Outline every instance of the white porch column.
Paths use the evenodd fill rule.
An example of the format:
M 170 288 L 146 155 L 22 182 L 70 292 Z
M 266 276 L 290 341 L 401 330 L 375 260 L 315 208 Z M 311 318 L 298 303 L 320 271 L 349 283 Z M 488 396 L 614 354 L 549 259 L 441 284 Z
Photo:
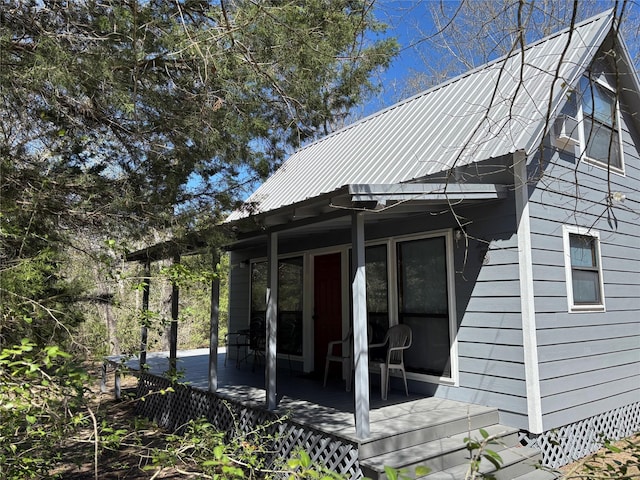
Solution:
M 218 346 L 219 340 L 218 336 L 219 324 L 219 296 L 220 290 L 219 271 L 218 269 L 220 257 L 218 249 L 213 249 L 212 254 L 212 267 L 215 275 L 212 280 L 211 284 L 210 339 L 209 366 L 209 375 L 208 388 L 211 393 L 217 391 L 218 377 Z
M 361 439 L 367 438 L 370 432 L 369 413 L 370 408 L 369 397 L 369 376 L 367 318 L 364 232 L 364 212 L 357 212 L 352 215 L 352 273 L 353 318 L 355 379 L 355 424 L 357 437 Z
M 519 264 L 520 290 L 523 342 L 529 426 L 528 430 L 534 434 L 544 432 L 543 425 L 539 369 L 536 318 L 532 258 L 531 231 L 528 200 L 529 198 L 527 164 L 527 157 L 522 151 L 514 152 L 515 199 L 517 220 L 518 222 L 517 233 Z
M 278 272 L 278 235 L 275 231 L 268 235 L 267 247 L 268 245 L 268 264 L 266 314 L 266 350 L 265 354 L 266 358 L 266 406 L 268 410 L 274 410 L 276 406 L 277 395 L 276 388 L 277 334 L 277 318 L 278 314 L 277 310 Z
M 144 266 L 144 281 L 143 286 L 142 309 L 143 314 L 141 330 L 141 339 L 139 365 L 140 371 L 143 371 L 146 364 L 148 337 L 149 306 L 150 290 L 150 260 L 146 259 Z
M 172 283 L 171 306 L 171 318 L 169 336 L 169 345 L 170 349 L 169 362 L 169 368 L 172 375 L 175 375 L 177 368 L 178 321 L 179 315 L 179 289 L 178 284 L 174 281 Z M 176 254 L 173 260 L 173 264 L 176 265 L 180 263 L 180 254 Z

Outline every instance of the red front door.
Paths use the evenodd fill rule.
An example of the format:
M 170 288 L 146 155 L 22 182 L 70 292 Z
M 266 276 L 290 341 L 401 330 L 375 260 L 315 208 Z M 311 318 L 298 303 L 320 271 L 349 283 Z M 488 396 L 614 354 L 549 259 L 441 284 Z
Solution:
M 336 253 L 314 257 L 314 365 L 315 372 L 323 372 L 328 342 L 341 339 L 342 335 L 342 307 L 341 268 L 341 253 Z

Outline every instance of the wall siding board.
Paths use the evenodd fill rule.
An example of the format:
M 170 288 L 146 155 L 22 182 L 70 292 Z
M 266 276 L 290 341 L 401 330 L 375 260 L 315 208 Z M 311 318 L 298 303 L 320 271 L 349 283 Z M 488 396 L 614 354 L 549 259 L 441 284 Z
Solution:
M 493 298 L 487 297 L 471 297 L 467 306 L 467 310 L 473 312 L 485 312 L 489 314 L 493 312 L 520 312 L 520 297 L 493 297 Z
M 525 380 L 524 367 L 522 363 L 500 361 L 492 359 L 482 359 L 465 357 L 461 356 L 459 359 L 459 366 L 460 372 L 465 372 L 505 378 L 509 378 L 517 380 Z
M 501 377 L 484 375 L 465 372 L 460 372 L 460 383 L 469 388 L 496 393 L 503 393 L 511 396 L 526 397 L 526 386 L 524 381 L 520 380 Z
M 637 391 L 637 386 L 633 380 L 635 372 L 630 371 L 628 377 L 614 380 L 604 383 L 599 383 L 583 388 L 579 388 L 552 395 L 542 397 L 542 404 L 544 411 L 550 413 L 561 410 L 566 409 L 568 404 L 572 408 L 581 405 L 599 401 L 634 391 Z
M 491 265 L 491 268 L 483 268 L 477 278 L 478 282 L 491 282 L 496 280 L 500 281 L 514 278 L 518 278 L 513 276 L 515 273 L 517 276 L 517 265 Z
M 502 345 L 491 345 L 479 343 L 465 342 L 459 342 L 458 347 L 460 356 L 465 356 L 473 358 L 490 358 L 496 360 L 515 362 L 523 363 L 524 359 L 522 347 L 518 346 Z
M 637 348 L 640 343 L 640 336 L 634 336 L 632 337 L 586 341 L 570 344 L 564 344 L 560 347 L 557 345 L 544 345 L 539 347 L 540 369 L 546 368 L 543 362 L 549 362 L 566 359 L 591 356 L 611 352 L 623 351 Z
M 541 396 L 546 397 L 551 396 L 565 392 L 567 383 L 570 382 L 573 388 L 577 389 L 590 388 L 598 384 L 607 384 L 613 381 L 626 379 L 628 381 L 633 381 L 634 372 L 640 371 L 640 361 L 638 362 L 608 367 L 581 373 L 575 373 L 569 376 L 556 377 L 552 379 L 541 381 Z
M 547 412 L 543 418 L 543 424 L 544 430 L 551 430 L 560 426 L 566 425 L 618 408 L 626 406 L 638 401 L 638 393 L 636 389 L 615 395 L 609 395 L 605 398 L 584 404 L 576 404 L 568 408 Z
M 565 310 L 567 307 L 566 298 L 567 294 L 566 289 L 566 282 L 556 281 L 534 281 L 534 290 L 536 297 L 561 297 L 565 302 Z
M 637 320 L 638 316 L 632 312 L 627 312 L 623 315 L 616 315 L 615 319 L 611 319 L 598 312 L 588 313 L 590 312 L 581 312 L 583 313 L 570 314 L 566 313 L 564 314 L 550 313 L 537 315 L 537 325 L 539 329 L 583 327 L 612 324 L 613 322 L 618 323 L 633 323 L 638 324 Z
M 502 345 L 522 345 L 522 331 L 518 329 L 513 330 L 509 329 L 479 328 L 467 327 L 462 329 L 461 329 L 458 335 L 458 340 L 462 342 L 472 342 Z
M 561 329 L 538 329 L 538 345 L 541 346 L 580 342 L 591 340 L 595 338 L 602 339 L 612 339 L 631 336 L 636 336 L 640 335 L 640 329 L 637 324 L 627 323 L 622 324 L 600 325 L 596 325 L 585 327 L 577 327 Z
M 541 365 L 540 376 L 541 381 L 559 378 L 565 378 L 573 374 L 577 374 L 619 366 L 632 364 L 640 362 L 640 353 L 635 349 L 614 352 L 611 352 L 585 357 L 557 360 L 552 362 L 545 362 Z
M 527 411 L 527 402 L 526 397 L 497 393 L 489 391 L 472 389 L 463 386 L 457 387 L 451 387 L 443 385 L 439 385 L 435 393 L 435 397 L 474 403 L 482 405 L 489 405 L 498 408 L 502 411 L 513 412 L 517 414 L 521 414 Z
M 463 327 L 472 327 L 503 328 L 521 329 L 521 316 L 519 312 L 497 312 L 489 314 L 482 312 L 466 312 L 464 316 L 462 324 Z

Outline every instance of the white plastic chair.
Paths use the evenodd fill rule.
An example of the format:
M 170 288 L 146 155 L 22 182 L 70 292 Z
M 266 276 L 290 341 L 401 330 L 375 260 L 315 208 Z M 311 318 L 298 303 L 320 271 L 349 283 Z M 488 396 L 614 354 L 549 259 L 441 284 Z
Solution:
M 326 387 L 330 363 L 333 362 L 339 363 L 343 367 L 345 361 L 347 361 L 348 369 L 347 367 L 346 391 L 350 391 L 351 387 L 352 369 L 352 357 L 353 331 L 349 330 L 348 334 L 343 339 L 329 342 L 325 361 L 324 384 L 322 384 Z M 341 345 L 340 353 L 339 354 L 335 348 Z
M 408 397 L 408 389 L 403 355 L 405 350 L 411 346 L 412 340 L 412 332 L 410 326 L 399 324 L 389 328 L 382 343 L 369 345 L 369 350 L 382 347 L 387 346 L 385 357 L 381 359 L 374 359 L 370 360 L 370 366 L 377 366 L 381 372 L 381 396 L 383 400 L 387 400 L 387 394 L 389 387 L 389 370 L 398 370 L 402 372 L 405 388 L 405 392 Z

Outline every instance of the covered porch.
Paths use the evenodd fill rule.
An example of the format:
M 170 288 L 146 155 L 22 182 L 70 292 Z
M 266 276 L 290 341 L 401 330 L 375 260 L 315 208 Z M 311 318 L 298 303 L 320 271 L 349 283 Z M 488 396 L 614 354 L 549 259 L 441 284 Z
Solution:
M 407 185 L 349 185 L 329 194 L 310 199 L 293 206 L 231 219 L 221 227 L 232 239 L 225 247 L 231 251 L 231 289 L 229 332 L 260 330 L 263 344 L 262 405 L 269 411 L 279 411 L 286 396 L 281 385 L 293 387 L 292 398 L 301 398 L 302 382 L 286 382 L 287 372 L 276 365 L 292 358 L 302 372 L 319 374 L 323 368 L 328 342 L 350 337 L 351 356 L 343 362 L 342 376 L 348 378 L 353 374 L 348 390 L 338 377 L 340 408 L 349 414 L 358 440 L 365 441 L 373 436 L 370 413 L 380 406 L 381 384 L 370 385 L 370 377 L 379 381 L 380 376 L 370 371 L 369 344 L 380 342 L 389 327 L 405 323 L 413 330 L 414 346 L 407 352 L 409 367 L 407 378 L 425 396 L 431 396 L 436 385 L 457 386 L 455 259 L 457 242 L 465 240 L 462 226 L 448 209 L 451 201 L 470 208 L 505 199 L 507 190 L 500 184 L 462 184 L 418 183 Z M 171 258 L 180 263 L 180 256 L 207 247 L 200 234 L 181 244 L 162 244 L 127 255 L 128 260 L 143 262 L 148 273 L 150 263 L 160 258 Z M 199 387 L 224 395 L 224 370 L 216 355 L 211 355 L 203 373 L 208 381 Z M 215 352 L 222 339 L 218 338 L 219 286 L 215 278 L 212 287 L 210 351 Z M 169 361 L 176 370 L 178 324 L 178 287 L 174 284 Z M 402 401 L 416 399 L 393 387 L 398 378 L 391 377 L 390 401 L 402 394 Z M 146 330 L 143 326 L 140 364 L 146 364 Z M 379 306 L 374 311 L 370 304 L 373 287 Z M 149 285 L 146 281 L 142 304 L 147 305 Z M 214 249 L 214 267 L 220 252 Z

